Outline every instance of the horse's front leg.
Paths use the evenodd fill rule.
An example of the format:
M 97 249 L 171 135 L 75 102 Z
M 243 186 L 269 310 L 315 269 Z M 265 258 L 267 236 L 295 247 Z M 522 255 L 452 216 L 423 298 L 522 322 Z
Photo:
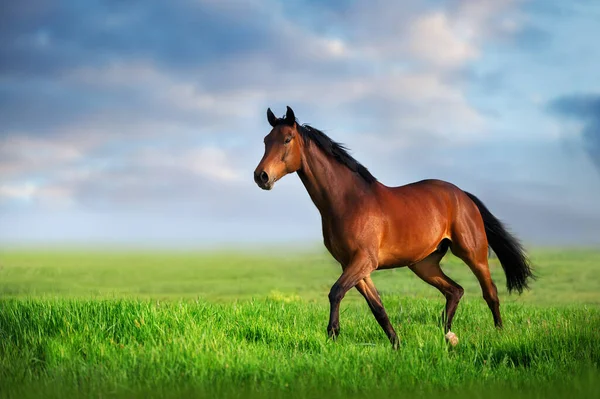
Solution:
M 350 263 L 344 269 L 342 274 L 332 287 L 329 293 L 330 309 L 330 316 L 329 323 L 327 328 L 328 336 L 334 339 L 339 335 L 339 309 L 341 301 L 347 292 L 352 288 L 360 281 L 371 273 L 377 266 L 375 257 L 370 256 L 366 253 L 357 253 Z

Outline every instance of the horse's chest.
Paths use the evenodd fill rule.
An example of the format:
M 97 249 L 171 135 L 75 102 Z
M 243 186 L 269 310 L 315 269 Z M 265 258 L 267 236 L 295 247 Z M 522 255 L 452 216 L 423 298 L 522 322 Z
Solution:
M 352 250 L 348 247 L 351 240 L 348 239 L 346 230 L 344 230 L 342 223 L 336 223 L 335 221 L 327 220 L 323 220 L 323 231 L 324 245 L 335 259 L 343 265 L 349 262 L 349 254 Z

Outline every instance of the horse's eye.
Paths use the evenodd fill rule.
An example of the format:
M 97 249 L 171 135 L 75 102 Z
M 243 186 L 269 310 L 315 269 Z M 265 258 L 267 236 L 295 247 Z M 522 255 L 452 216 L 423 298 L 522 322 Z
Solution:
M 292 138 L 292 136 L 288 136 L 285 140 L 284 142 L 285 144 L 289 144 L 291 142 Z

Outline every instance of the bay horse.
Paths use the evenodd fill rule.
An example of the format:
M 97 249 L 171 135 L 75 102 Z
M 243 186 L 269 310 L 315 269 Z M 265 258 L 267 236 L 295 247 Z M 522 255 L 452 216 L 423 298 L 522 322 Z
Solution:
M 396 187 L 388 187 L 381 183 L 361 164 L 350 155 L 345 146 L 332 140 L 324 133 L 308 125 L 299 125 L 292 109 L 288 105 L 285 117 L 277 118 L 268 108 L 266 116 L 272 129 L 264 139 L 265 154 L 254 172 L 254 180 L 261 189 L 270 190 L 282 176 L 296 172 L 321 215 L 324 243 L 329 252 L 342 266 L 342 274 L 329 291 L 330 313 L 327 331 L 329 337 L 335 339 L 339 333 L 339 310 L 341 299 L 354 286 L 366 300 L 375 318 L 385 332 L 395 350 L 400 342 L 389 320 L 377 290 L 370 276 L 373 271 L 407 266 L 420 278 L 440 291 L 446 298 L 445 310 L 442 315 L 446 340 L 455 345 L 459 340 L 450 329 L 458 304 L 464 292 L 463 288 L 444 273 L 440 267 L 440 262 L 448 249 L 468 265 L 480 283 L 484 298 L 491 311 L 496 328 L 502 327 L 497 289 L 491 277 L 488 262 L 488 245 L 493 249 L 505 272 L 509 292 L 516 290 L 520 293 L 528 287 L 528 279 L 534 278 L 527 256 L 519 242 L 487 208 L 478 198 L 448 182 L 430 179 Z

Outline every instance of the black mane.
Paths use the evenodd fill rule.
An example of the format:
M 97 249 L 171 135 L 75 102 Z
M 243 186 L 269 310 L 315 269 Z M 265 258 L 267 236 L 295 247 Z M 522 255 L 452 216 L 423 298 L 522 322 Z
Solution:
M 342 144 L 334 141 L 321 131 L 308 125 L 301 125 L 297 123 L 297 129 L 305 140 L 309 140 L 313 142 L 328 155 L 331 156 L 340 163 L 344 165 L 354 172 L 357 173 L 369 184 L 376 182 L 377 180 L 366 168 L 349 154 L 347 148 Z
M 320 149 L 340 163 L 359 175 L 369 184 L 376 182 L 377 180 L 368 170 L 348 153 L 348 149 L 342 144 L 334 141 L 321 131 L 307 124 L 301 125 L 294 116 L 292 110 L 288 107 L 289 118 L 287 115 L 281 118 L 276 118 L 271 114 L 273 120 L 269 120 L 273 127 L 280 125 L 291 125 L 295 122 L 298 131 L 302 136 L 305 141 L 309 140 L 315 143 Z

